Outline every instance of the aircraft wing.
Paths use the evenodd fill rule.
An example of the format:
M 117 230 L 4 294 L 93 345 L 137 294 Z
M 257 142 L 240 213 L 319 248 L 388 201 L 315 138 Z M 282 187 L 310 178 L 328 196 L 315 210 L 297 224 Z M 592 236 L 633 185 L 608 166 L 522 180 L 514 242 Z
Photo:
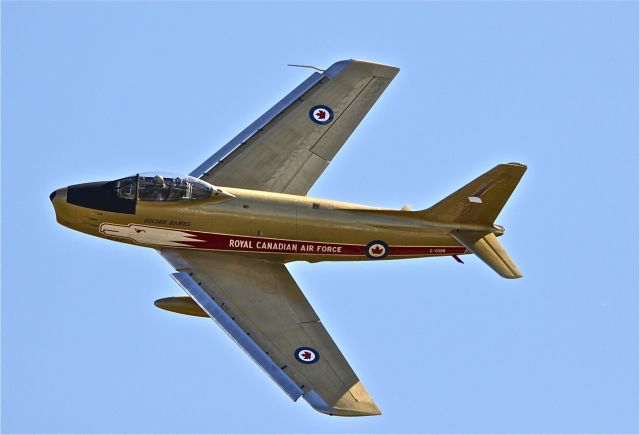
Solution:
M 320 321 L 317 315 L 284 265 L 237 255 L 175 249 L 162 249 L 159 253 L 179 272 L 172 275 L 175 280 L 228 335 L 295 401 L 301 396 L 316 410 L 331 415 L 354 416 L 377 415 L 381 413 Z
M 398 72 L 399 68 L 363 61 L 348 60 L 338 62 L 322 73 L 316 72 L 189 174 L 216 185 L 293 194 L 305 195 Z

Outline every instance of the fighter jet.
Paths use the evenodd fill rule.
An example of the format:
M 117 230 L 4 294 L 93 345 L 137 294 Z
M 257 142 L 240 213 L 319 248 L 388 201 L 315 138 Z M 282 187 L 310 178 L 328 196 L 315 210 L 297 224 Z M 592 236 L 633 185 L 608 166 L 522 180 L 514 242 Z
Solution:
M 156 300 L 155 305 L 171 312 L 212 318 L 294 402 L 302 396 L 316 411 L 337 416 L 365 416 L 382 414 L 290 274 L 285 264 L 296 261 L 375 261 L 422 257 L 450 256 L 460 262 L 460 255 L 473 253 L 504 278 L 518 278 L 522 275 L 497 239 L 505 229 L 493 223 L 527 168 L 519 163 L 500 164 L 426 210 L 390 209 L 309 197 L 307 193 L 400 69 L 366 61 L 344 60 L 313 74 L 244 130 L 187 175 L 142 173 L 114 180 L 73 185 L 54 191 L 50 196 L 59 224 L 101 238 L 156 249 L 176 270 L 172 277 L 187 295 Z

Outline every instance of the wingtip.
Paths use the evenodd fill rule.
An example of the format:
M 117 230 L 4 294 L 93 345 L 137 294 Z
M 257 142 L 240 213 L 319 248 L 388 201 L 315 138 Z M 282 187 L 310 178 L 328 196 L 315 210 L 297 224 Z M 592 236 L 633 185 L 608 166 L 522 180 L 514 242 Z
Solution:
M 524 164 L 516 162 L 510 162 L 505 165 L 521 167 L 527 170 L 527 166 Z
M 368 394 L 360 382 L 358 382 L 340 398 L 330 405 L 315 391 L 311 390 L 307 392 L 302 396 L 312 408 L 321 413 L 333 416 L 356 417 L 382 415 L 382 412 Z
M 344 69 L 351 64 L 364 66 L 370 68 L 375 76 L 393 79 L 401 69 L 394 66 L 381 63 L 364 60 L 348 59 L 339 61 L 330 66 L 324 73 L 331 78 L 335 77 L 338 74 Z

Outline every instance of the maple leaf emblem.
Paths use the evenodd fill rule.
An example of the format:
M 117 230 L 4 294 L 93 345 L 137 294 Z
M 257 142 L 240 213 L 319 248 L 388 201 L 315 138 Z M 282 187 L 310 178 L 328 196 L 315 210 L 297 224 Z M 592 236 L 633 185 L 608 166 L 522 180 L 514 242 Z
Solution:
M 309 360 L 312 359 L 313 356 L 311 352 L 307 351 L 305 351 L 300 354 L 301 358 L 305 360 Z
M 371 252 L 371 254 L 376 255 L 382 254 L 383 252 L 383 248 L 379 245 L 375 245 L 377 246 L 372 247 Z
M 322 120 L 324 120 L 326 117 L 326 111 L 322 110 L 318 110 L 316 113 L 316 115 L 317 119 Z

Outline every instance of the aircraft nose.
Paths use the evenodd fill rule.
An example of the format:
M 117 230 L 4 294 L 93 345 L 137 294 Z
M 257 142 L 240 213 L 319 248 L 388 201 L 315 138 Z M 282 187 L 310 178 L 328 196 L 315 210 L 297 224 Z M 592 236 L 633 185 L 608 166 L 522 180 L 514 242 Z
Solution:
M 73 214 L 69 212 L 66 202 L 67 192 L 67 188 L 62 188 L 54 191 L 49 195 L 52 205 L 54 209 L 57 221 L 61 224 L 66 226 L 70 226 L 73 222 L 74 218 Z
M 54 206 L 58 203 L 62 201 L 62 202 L 66 201 L 66 188 L 62 188 L 54 191 L 49 195 L 49 197 L 51 201 Z

